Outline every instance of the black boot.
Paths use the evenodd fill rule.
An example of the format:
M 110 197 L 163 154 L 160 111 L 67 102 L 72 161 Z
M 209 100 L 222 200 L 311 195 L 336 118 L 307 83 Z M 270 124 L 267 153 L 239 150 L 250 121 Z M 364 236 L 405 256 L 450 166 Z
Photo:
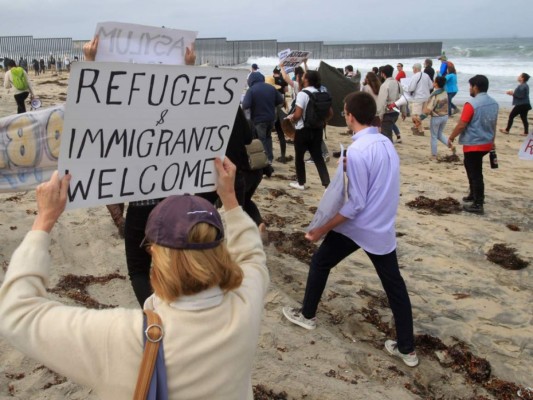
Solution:
M 263 175 L 267 176 L 269 178 L 271 177 L 274 171 L 273 167 L 270 165 L 266 166 L 268 167 L 263 168 Z
M 474 204 L 467 204 L 463 205 L 463 210 L 467 212 L 482 215 L 484 214 L 484 209 L 482 204 L 472 203 Z
M 473 185 L 469 185 L 469 191 L 468 195 L 462 198 L 463 202 L 472 202 L 474 201 L 474 197 L 473 193 L 474 193 L 472 186 Z

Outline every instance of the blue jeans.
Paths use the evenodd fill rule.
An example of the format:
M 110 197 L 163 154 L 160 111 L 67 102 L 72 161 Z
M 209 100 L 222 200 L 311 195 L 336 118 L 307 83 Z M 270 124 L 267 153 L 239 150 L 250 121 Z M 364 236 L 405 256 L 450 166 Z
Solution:
M 431 137 L 431 152 L 433 156 L 437 156 L 437 146 L 438 140 L 447 146 L 448 139 L 443 133 L 445 127 L 448 120 L 448 116 L 444 115 L 445 116 L 437 116 L 431 117 L 430 125 Z
M 272 163 L 273 161 L 273 153 L 272 138 L 271 133 L 273 126 L 273 122 L 260 122 L 254 123 L 255 131 L 256 129 L 256 134 L 258 138 L 262 143 L 269 162 Z
M 400 131 L 397 125 L 394 123 L 392 127 L 392 130 L 394 134 L 398 137 L 400 137 Z
M 458 110 L 457 106 L 452 102 L 453 96 L 454 98 L 457 93 L 458 92 L 454 92 L 452 93 L 449 92 L 447 93 L 448 97 L 448 116 L 451 116 L 452 112 L 452 109 L 457 110 Z
M 396 327 L 398 348 L 401 353 L 407 354 L 414 351 L 414 341 L 412 311 L 409 297 L 405 283 L 400 273 L 395 249 L 392 252 L 384 255 L 378 255 L 366 252 L 374 266 L 387 296 L 394 318 Z M 307 318 L 315 317 L 319 302 L 326 285 L 330 270 L 346 257 L 359 249 L 359 245 L 346 236 L 336 232 L 330 231 L 312 258 L 301 313 Z

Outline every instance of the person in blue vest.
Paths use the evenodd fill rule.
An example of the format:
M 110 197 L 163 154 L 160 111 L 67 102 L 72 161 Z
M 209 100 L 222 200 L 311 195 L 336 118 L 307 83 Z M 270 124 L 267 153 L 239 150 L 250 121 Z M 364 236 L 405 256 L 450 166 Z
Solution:
M 477 214 L 483 214 L 485 193 L 482 166 L 483 157 L 494 148 L 494 144 L 499 107 L 497 102 L 487 94 L 489 86 L 488 78 L 483 75 L 476 75 L 469 80 L 471 99 L 465 104 L 459 121 L 448 139 L 448 146 L 451 147 L 455 138 L 459 135 L 459 144 L 463 144 L 464 158 L 464 164 L 469 183 L 469 194 L 462 199 L 466 203 L 463 207 L 464 211 Z

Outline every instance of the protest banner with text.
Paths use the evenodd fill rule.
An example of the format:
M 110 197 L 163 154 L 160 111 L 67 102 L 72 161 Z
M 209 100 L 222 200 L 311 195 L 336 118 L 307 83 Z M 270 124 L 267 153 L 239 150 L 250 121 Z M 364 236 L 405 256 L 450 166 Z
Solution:
M 68 209 L 165 197 L 174 194 L 209 192 L 216 189 L 216 175 L 213 159 L 224 155 L 246 79 L 247 71 L 230 69 L 118 63 L 96 63 L 74 63 L 70 77 L 59 163 L 60 174 L 70 171 L 72 178 L 68 195 Z
M 305 60 L 309 58 L 311 52 L 305 51 L 299 51 L 295 50 L 291 51 L 290 49 L 286 49 L 278 53 L 278 56 L 280 61 L 284 67 L 286 72 L 289 73 L 291 72 Z
M 125 23 L 113 22 L 103 22 L 97 24 L 95 35 L 99 35 L 99 42 L 95 61 L 122 62 L 154 64 L 183 65 L 186 48 L 191 46 L 197 37 L 197 32 Z
M 13 192 L 34 189 L 38 184 L 48 180 L 57 168 L 63 124 L 64 106 L 61 105 L 42 110 L 8 116 L 0 119 L 0 192 Z
M 518 154 L 520 159 L 527 160 L 533 160 L 533 132 L 529 132 L 529 133 L 524 141 L 521 146 Z

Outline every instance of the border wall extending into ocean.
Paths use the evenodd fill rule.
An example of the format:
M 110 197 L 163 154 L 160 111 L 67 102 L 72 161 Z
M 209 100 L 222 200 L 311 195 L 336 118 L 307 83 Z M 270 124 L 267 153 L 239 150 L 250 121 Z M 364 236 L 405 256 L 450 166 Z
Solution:
M 311 51 L 311 59 L 377 59 L 390 58 L 437 57 L 442 53 L 442 42 L 412 42 L 329 44 L 319 41 L 297 42 L 279 42 L 275 40 L 263 40 L 229 41 L 224 38 L 212 38 L 210 39 L 196 39 L 197 62 L 201 64 L 208 63 L 212 65 L 234 65 L 246 63 L 250 57 L 276 57 L 279 52 L 288 48 L 294 50 Z
M 326 44 L 322 41 L 282 42 L 275 40 L 235 40 L 229 41 L 225 38 L 197 38 L 196 43 L 197 63 L 226 66 L 244 64 L 252 57 L 276 57 L 279 52 L 288 48 L 294 50 L 311 51 L 311 59 L 366 59 L 428 57 L 435 57 L 441 54 L 442 48 L 442 42 L 415 42 Z M 70 38 L 35 38 L 31 36 L 0 36 L 0 57 L 8 57 L 17 61 L 22 57 L 29 62 L 33 59 L 46 58 L 51 54 L 57 59 L 67 56 L 71 59 L 78 57 L 81 61 L 83 57 L 82 49 L 87 40 L 74 40 Z

